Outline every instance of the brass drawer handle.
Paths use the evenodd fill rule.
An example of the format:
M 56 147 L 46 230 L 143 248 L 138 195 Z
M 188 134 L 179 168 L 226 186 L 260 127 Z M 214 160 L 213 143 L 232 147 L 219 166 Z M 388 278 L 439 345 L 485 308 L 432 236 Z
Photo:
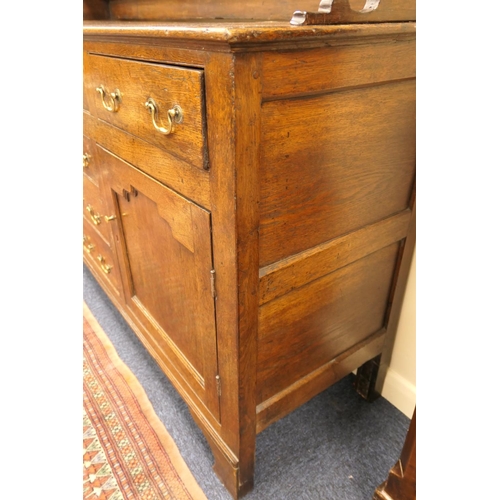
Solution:
M 101 95 L 101 99 L 103 107 L 107 110 L 111 112 L 117 112 L 121 101 L 121 95 L 119 89 L 115 89 L 115 91 L 110 93 L 109 96 L 111 100 L 111 104 L 107 104 L 105 101 L 106 92 L 103 85 L 100 86 L 95 89 Z
M 102 216 L 99 214 L 94 212 L 94 210 L 92 206 L 91 205 L 87 205 L 86 209 L 89 213 L 92 221 L 93 221 L 95 225 L 100 225 Z M 106 222 L 110 222 L 114 220 L 116 220 L 116 215 L 113 215 L 109 216 L 104 216 L 104 218 Z
M 175 124 L 180 123 L 183 117 L 182 113 L 182 109 L 177 105 L 167 111 L 168 126 L 166 127 L 157 124 L 158 116 L 158 107 L 155 101 L 150 97 L 145 103 L 145 107 L 150 111 L 152 118 L 152 122 L 155 129 L 162 134 L 168 135 L 174 132 L 175 128 Z
M 89 167 L 89 163 L 91 158 L 91 155 L 87 153 L 86 153 L 84 154 L 83 155 L 83 168 L 85 168 Z
M 97 213 L 95 213 L 93 208 L 91 205 L 87 205 L 86 209 L 89 213 L 92 221 L 95 225 L 99 225 L 101 222 L 101 215 Z
M 89 254 L 95 249 L 95 245 L 91 243 L 86 244 L 88 238 L 85 235 L 83 238 L 83 242 L 84 250 Z
M 96 259 L 100 262 L 101 268 L 104 272 L 104 273 L 108 274 L 111 272 L 112 266 L 109 265 L 105 263 L 105 259 L 102 255 L 98 255 Z

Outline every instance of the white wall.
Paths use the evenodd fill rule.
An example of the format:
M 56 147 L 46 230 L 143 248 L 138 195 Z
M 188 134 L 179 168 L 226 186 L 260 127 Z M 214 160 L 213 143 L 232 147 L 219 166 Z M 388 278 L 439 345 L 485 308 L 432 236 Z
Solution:
M 411 419 L 416 402 L 416 251 L 412 260 L 409 277 L 403 301 L 401 314 L 397 330 L 391 361 L 381 395 Z

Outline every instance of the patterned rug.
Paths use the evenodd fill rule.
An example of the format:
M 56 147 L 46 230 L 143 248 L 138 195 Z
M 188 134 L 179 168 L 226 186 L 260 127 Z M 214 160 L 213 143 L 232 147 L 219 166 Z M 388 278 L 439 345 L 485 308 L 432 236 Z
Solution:
M 83 322 L 84 358 L 83 373 L 84 385 L 83 424 L 83 499 L 88 500 L 156 500 L 170 499 L 181 500 L 206 500 L 205 496 L 187 467 L 172 439 L 155 413 L 143 389 L 135 377 L 118 356 L 113 346 L 84 302 Z

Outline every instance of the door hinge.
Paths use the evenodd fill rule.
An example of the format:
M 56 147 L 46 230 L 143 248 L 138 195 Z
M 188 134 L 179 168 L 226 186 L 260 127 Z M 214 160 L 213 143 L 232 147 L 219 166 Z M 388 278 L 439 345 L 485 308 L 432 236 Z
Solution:
M 215 270 L 212 269 L 210 272 L 211 272 L 211 278 L 210 276 L 211 286 L 211 293 L 213 298 L 215 299 L 216 297 L 215 278 Z
M 220 398 L 221 395 L 221 383 L 220 376 L 218 375 L 216 375 L 216 379 L 217 393 Z

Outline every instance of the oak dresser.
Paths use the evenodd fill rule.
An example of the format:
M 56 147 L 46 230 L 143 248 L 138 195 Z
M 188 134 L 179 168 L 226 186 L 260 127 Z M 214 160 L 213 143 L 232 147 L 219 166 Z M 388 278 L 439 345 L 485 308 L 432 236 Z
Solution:
M 368 400 L 379 395 L 390 356 L 415 236 L 415 3 L 403 0 L 370 0 L 356 9 L 346 0 L 308 0 L 256 1 L 96 0 L 84 1 L 83 178 L 83 254 L 86 265 L 184 399 L 214 452 L 214 470 L 234 498 L 243 496 L 253 485 L 256 434 L 357 368 L 355 389 Z

